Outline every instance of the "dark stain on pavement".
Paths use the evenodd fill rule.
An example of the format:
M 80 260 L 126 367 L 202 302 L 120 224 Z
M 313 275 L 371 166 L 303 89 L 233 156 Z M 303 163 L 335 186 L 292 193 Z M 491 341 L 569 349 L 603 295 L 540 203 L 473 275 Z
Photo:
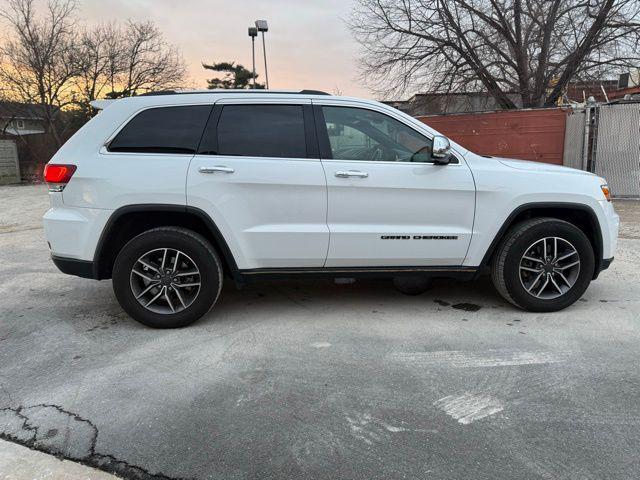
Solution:
M 110 327 L 118 324 L 121 316 L 122 315 L 116 314 L 105 320 L 87 329 L 86 328 L 86 332 L 92 332 L 98 330 L 108 330 Z
M 457 303 L 459 304 L 452 305 L 452 308 L 469 312 L 474 312 L 479 311 L 482 307 L 479 305 L 468 303 Z

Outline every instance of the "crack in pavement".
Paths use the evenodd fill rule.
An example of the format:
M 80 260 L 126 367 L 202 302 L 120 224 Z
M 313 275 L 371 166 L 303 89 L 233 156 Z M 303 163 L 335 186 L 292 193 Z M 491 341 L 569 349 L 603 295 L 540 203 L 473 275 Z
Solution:
M 49 454 L 61 459 L 69 460 L 131 480 L 182 480 L 159 473 L 154 474 L 143 468 L 118 459 L 111 455 L 95 452 L 98 434 L 98 428 L 90 421 L 57 405 L 51 404 L 39 404 L 27 407 L 21 406 L 14 408 L 8 407 L 0 409 L 0 439 L 16 443 L 31 449 Z M 64 433 L 61 433 L 60 425 L 64 425 Z

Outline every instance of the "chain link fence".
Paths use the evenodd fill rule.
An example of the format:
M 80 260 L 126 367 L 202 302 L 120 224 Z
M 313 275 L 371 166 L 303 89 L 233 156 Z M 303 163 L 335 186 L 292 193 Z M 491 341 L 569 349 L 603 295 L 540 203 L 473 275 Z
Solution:
M 640 102 L 631 104 L 611 104 L 589 107 L 582 110 L 574 110 L 568 115 L 565 133 L 565 144 L 563 162 L 565 166 L 589 171 L 606 178 L 614 196 L 620 198 L 640 198 Z
M 585 136 L 588 136 L 587 119 L 589 114 L 588 110 L 571 110 L 568 115 L 566 123 L 563 162 L 565 166 L 572 168 L 586 170 L 586 158 L 584 146 L 585 144 Z

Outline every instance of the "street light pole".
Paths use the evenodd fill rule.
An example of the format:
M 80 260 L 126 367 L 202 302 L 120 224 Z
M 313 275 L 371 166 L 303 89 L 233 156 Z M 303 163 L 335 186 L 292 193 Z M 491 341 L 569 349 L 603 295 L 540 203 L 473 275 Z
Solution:
M 257 35 L 257 27 L 248 27 L 248 34 L 251 38 L 252 44 L 252 77 L 253 89 L 256 89 L 256 79 L 255 56 L 255 38 Z
M 268 31 L 268 25 L 266 20 L 256 20 L 255 25 L 258 31 L 261 32 L 263 45 L 263 50 L 265 70 L 265 79 L 266 89 L 269 89 L 268 73 L 267 64 L 266 49 L 265 38 L 264 34 Z
M 269 88 L 268 72 L 267 67 L 266 51 L 265 40 L 264 31 L 262 31 L 263 52 L 264 56 L 265 71 L 265 75 L 266 89 L 270 89 Z

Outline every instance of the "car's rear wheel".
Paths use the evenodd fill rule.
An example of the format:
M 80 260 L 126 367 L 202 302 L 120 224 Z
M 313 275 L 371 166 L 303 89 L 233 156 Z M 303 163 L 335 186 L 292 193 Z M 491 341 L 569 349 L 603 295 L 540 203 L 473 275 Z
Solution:
M 506 300 L 523 309 L 538 312 L 547 312 L 560 310 L 574 303 L 584 293 L 593 277 L 595 261 L 592 245 L 584 233 L 571 223 L 553 218 L 538 218 L 525 221 L 513 227 L 508 233 L 494 256 L 492 264 L 492 277 L 495 287 Z
M 217 300 L 223 283 L 223 274 L 218 256 L 207 240 L 200 235 L 187 229 L 176 227 L 160 227 L 143 233 L 134 238 L 125 245 L 119 253 L 115 261 L 113 271 L 113 286 L 115 294 L 122 308 L 134 319 L 148 326 L 156 328 L 177 328 L 193 323 L 210 310 Z

